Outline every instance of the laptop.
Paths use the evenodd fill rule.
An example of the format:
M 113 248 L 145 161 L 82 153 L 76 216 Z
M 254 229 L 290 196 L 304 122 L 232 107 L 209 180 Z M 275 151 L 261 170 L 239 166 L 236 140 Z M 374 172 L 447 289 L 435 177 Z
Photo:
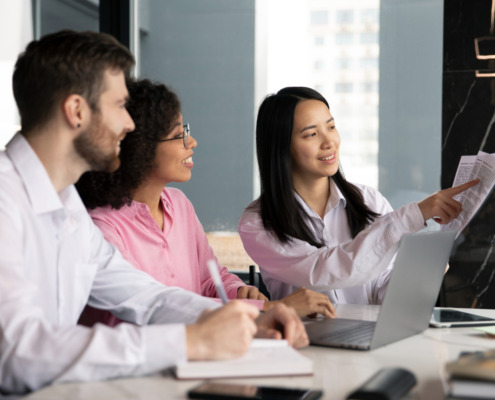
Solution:
M 456 231 L 440 231 L 406 234 L 401 240 L 385 296 L 376 321 L 366 321 L 340 318 L 320 320 L 305 324 L 311 345 L 343 348 L 357 350 L 371 350 L 408 337 L 423 331 L 427 328 L 435 305 L 452 248 Z

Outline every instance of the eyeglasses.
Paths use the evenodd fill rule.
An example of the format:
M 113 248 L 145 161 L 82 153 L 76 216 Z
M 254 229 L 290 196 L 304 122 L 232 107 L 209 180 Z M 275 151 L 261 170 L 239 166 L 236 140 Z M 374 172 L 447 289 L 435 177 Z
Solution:
M 181 136 L 173 137 L 175 138 L 163 139 L 159 139 L 158 142 L 162 142 L 174 140 L 182 139 L 184 147 L 187 148 L 188 146 L 190 134 L 190 126 L 188 122 L 187 124 L 183 125 L 183 131 Z

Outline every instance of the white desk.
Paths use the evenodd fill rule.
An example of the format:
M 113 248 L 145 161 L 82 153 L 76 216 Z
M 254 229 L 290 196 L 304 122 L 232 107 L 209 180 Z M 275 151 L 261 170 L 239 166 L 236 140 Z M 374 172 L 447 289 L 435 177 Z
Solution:
M 348 394 L 382 367 L 391 366 L 399 366 L 411 370 L 419 381 L 407 399 L 444 399 L 446 377 L 444 366 L 447 361 L 454 360 L 461 351 L 483 350 L 495 347 L 495 339 L 490 339 L 470 328 L 436 329 L 429 328 L 422 333 L 378 349 L 365 352 L 335 349 L 311 346 L 301 350 L 303 354 L 313 359 L 315 371 L 314 376 L 252 379 L 228 379 L 232 383 L 237 382 L 261 385 L 318 388 L 323 389 L 324 393 L 323 399 L 345 399 Z M 201 381 L 178 381 L 168 374 L 150 377 L 114 380 L 103 382 L 55 385 L 48 387 L 24 397 L 23 400 L 59 400 L 66 399 L 77 400 L 81 399 L 104 400 L 112 399 L 127 400 L 142 400 L 186 399 L 186 391 Z M 336 309 L 340 317 L 374 320 L 379 307 L 370 306 L 341 305 Z M 466 310 L 481 315 L 495 317 L 495 310 Z

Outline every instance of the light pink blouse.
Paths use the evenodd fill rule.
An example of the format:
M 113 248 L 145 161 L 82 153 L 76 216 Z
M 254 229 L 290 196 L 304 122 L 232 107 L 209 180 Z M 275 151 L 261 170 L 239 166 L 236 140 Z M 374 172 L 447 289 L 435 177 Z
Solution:
M 207 267 L 207 260 L 212 259 L 218 261 L 209 244 L 202 226 L 196 215 L 192 204 L 180 190 L 175 188 L 165 188 L 160 196 L 164 212 L 164 227 L 162 231 L 151 215 L 147 205 L 134 201 L 118 210 L 108 206 L 91 210 L 90 214 L 94 222 L 101 230 L 106 240 L 116 245 L 124 257 L 138 269 L 148 273 L 160 282 L 168 286 L 177 286 L 207 297 L 217 297 L 217 293 Z M 109 313 L 91 309 L 85 311 L 81 319 L 82 323 L 89 326 L 99 321 L 113 326 L 120 321 Z M 245 284 L 236 275 L 228 272 L 227 268 L 220 266 L 220 273 L 228 298 L 236 298 L 238 288 Z M 256 305 L 261 309 L 264 302 L 258 301 Z

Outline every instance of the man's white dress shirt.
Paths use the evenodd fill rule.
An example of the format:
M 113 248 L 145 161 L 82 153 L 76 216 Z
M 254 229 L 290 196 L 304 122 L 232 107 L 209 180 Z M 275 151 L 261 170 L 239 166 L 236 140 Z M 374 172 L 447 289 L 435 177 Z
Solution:
M 163 286 L 149 276 L 128 264 L 114 246 L 105 241 L 101 233 L 91 220 L 75 188 L 71 185 L 57 194 L 44 167 L 24 137 L 18 132 L 0 155 L 0 392 L 23 392 L 36 389 L 53 382 L 101 380 L 123 376 L 153 373 L 186 360 L 185 323 L 192 323 L 204 309 L 218 307 L 217 303 L 182 289 Z M 110 310 L 120 318 L 142 326 L 125 323 L 113 328 L 99 324 L 92 328 L 75 325 L 86 302 L 95 307 Z

